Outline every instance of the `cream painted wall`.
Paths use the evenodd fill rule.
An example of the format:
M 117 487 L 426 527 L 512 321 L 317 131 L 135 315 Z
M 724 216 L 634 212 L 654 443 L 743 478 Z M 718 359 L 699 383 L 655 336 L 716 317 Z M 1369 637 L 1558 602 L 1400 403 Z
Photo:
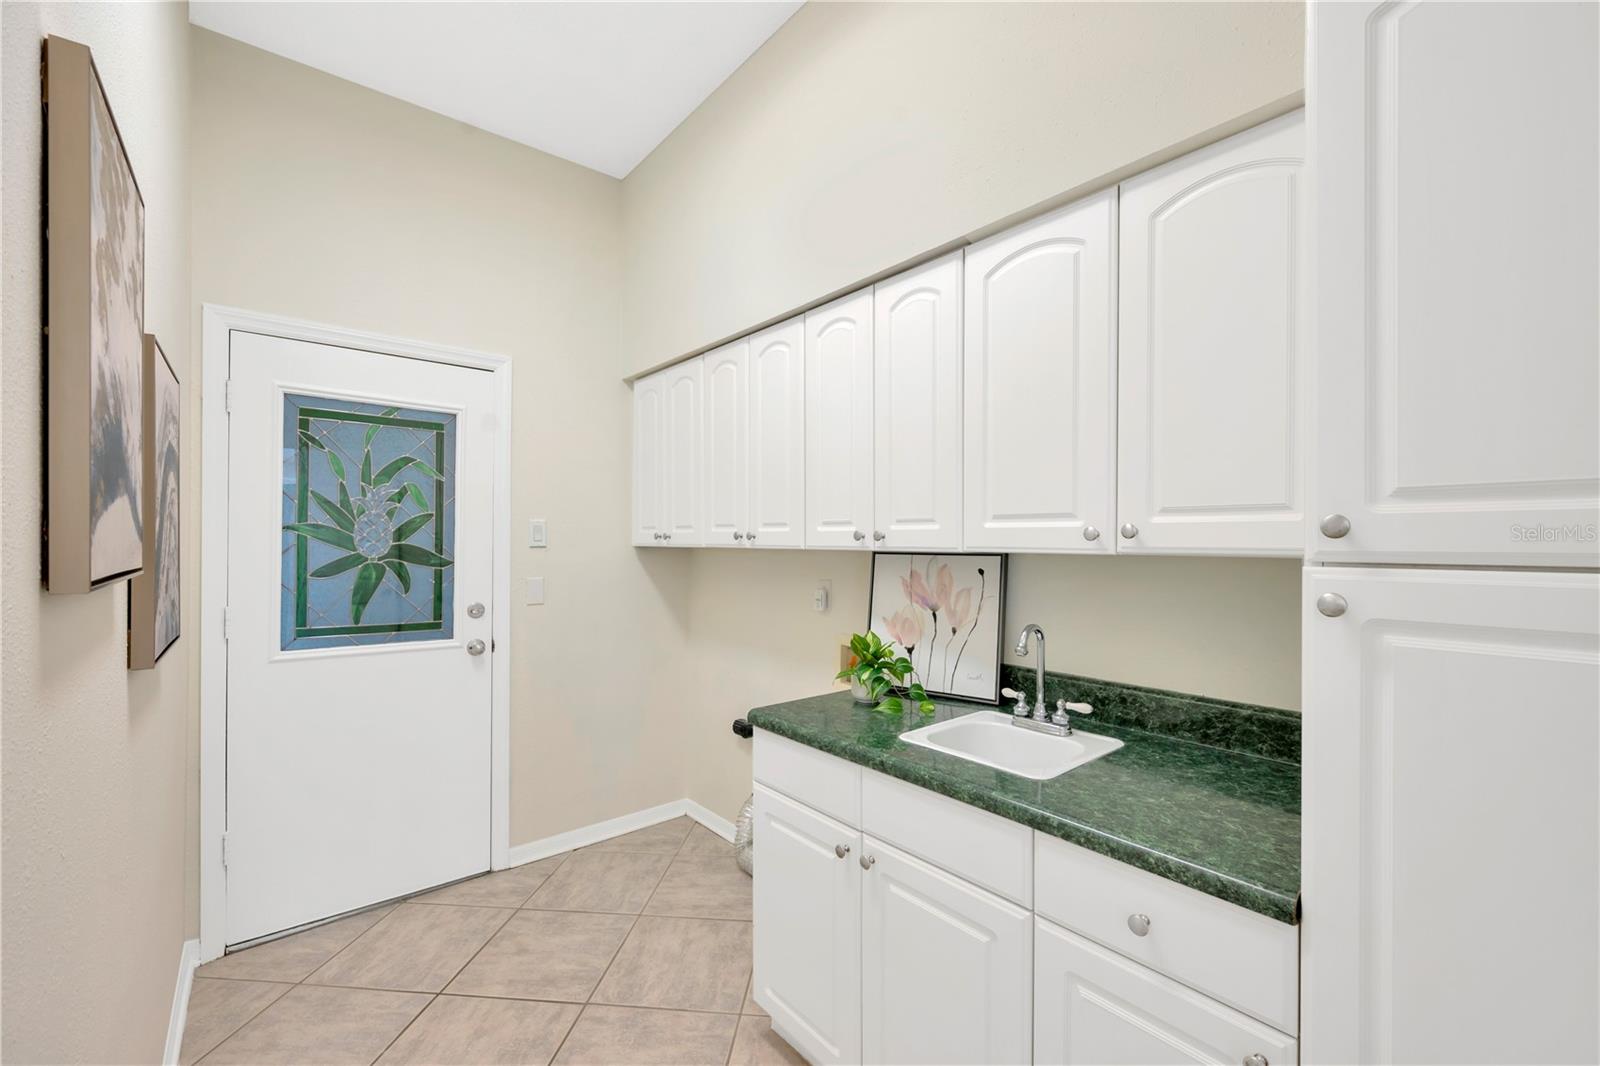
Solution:
M 1302 88 L 1303 5 L 1299 3 L 814 3 L 804 6 L 623 182 L 627 241 L 624 372 L 631 375 L 738 334 L 1045 204 L 1061 202 L 1296 105 Z
M 994 231 L 1025 212 L 1067 200 L 1298 105 L 1301 96 L 1304 16 L 1301 3 L 814 4 L 804 7 L 622 183 L 626 250 L 622 372 L 635 374 L 856 286 L 943 247 Z M 1014 556 L 1011 563 L 1006 633 L 1037 621 L 1050 635 L 1052 669 L 1289 707 L 1299 707 L 1298 566 L 1297 561 Z M 729 816 L 749 791 L 748 747 L 728 733 L 728 721 L 754 705 L 820 691 L 836 668 L 837 641 L 866 620 L 867 558 L 851 554 L 700 551 L 692 553 L 689 632 L 694 697 L 682 699 L 691 754 L 685 766 L 690 796 Z M 835 607 L 827 616 L 810 612 L 812 580 L 832 575 Z
M 689 600 L 685 554 L 637 552 L 630 546 L 630 402 L 617 373 L 616 332 L 622 252 L 619 185 L 615 180 L 198 28 L 193 33 L 194 84 L 193 177 L 195 311 L 210 302 L 507 355 L 514 360 L 511 836 L 513 845 L 682 797 L 682 735 L 673 711 Z M 546 606 L 524 606 L 520 597 L 527 576 L 546 577 Z M 529 518 L 549 520 L 550 548 L 525 547 Z
M 0 999 L 0 1060 L 10 1063 L 160 1062 L 185 930 L 184 831 L 187 796 L 186 743 L 193 636 L 185 635 L 150 672 L 126 670 L 127 583 L 80 595 L 51 595 L 41 590 L 39 536 L 42 507 L 42 315 L 40 50 L 43 36 L 53 33 L 91 46 L 147 208 L 145 320 L 187 384 L 189 366 L 188 29 L 183 4 L 0 4 L 0 128 L 3 297 L 0 301 L 0 522 L 5 550 L 0 559 L 0 806 L 3 810 Z M 194 495 L 184 496 L 183 631 L 193 633 L 195 600 Z M 195 484 L 194 437 L 185 432 L 182 479 Z

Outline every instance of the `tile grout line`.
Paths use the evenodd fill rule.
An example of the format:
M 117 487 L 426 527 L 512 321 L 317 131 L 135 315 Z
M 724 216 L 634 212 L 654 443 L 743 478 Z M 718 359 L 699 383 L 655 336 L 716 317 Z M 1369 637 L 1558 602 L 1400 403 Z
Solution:
M 198 1066 L 213 1052 L 286 995 L 296 986 L 289 983 L 284 991 L 265 1004 L 209 1047 L 194 1062 L 194 1066 Z M 183 1062 L 183 1038 L 180 1038 L 179 1049 L 179 1062 Z M 265 983 L 282 984 L 282 982 L 256 982 Z M 215 978 L 205 978 L 210 981 Z
M 386 1054 L 394 1045 L 439 998 L 443 992 L 484 949 L 515 915 L 520 911 L 516 908 L 511 908 L 507 913 L 501 924 L 494 929 L 464 963 L 442 983 L 439 989 L 433 993 L 428 1001 L 385 1046 L 371 1062 L 374 1064 Z

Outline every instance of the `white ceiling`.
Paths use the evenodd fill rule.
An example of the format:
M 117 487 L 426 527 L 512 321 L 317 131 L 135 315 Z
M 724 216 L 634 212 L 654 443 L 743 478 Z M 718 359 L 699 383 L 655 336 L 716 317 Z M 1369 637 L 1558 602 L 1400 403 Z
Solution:
M 191 23 L 621 179 L 632 169 L 801 6 L 799 2 L 626 2 L 619 3 L 365 2 L 240 2 L 191 0 Z

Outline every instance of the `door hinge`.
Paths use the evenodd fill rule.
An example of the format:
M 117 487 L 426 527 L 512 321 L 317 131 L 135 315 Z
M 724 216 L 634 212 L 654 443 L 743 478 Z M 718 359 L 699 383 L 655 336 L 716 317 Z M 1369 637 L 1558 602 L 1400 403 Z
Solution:
M 225 413 L 231 413 L 232 383 L 230 378 L 225 381 L 224 388 L 224 401 Z
M 222 614 L 222 636 L 225 643 L 230 640 L 231 618 L 229 608 L 224 607 Z
M 222 835 L 221 842 L 221 858 L 224 869 L 228 868 L 228 849 L 229 833 L 225 831 Z

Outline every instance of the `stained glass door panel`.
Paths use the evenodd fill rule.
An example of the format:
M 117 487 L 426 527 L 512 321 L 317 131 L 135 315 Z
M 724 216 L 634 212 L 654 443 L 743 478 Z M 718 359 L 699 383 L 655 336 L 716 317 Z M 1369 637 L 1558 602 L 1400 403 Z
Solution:
M 290 393 L 285 395 L 283 419 L 281 649 L 298 650 L 450 639 L 453 635 L 456 419 L 452 413 Z

